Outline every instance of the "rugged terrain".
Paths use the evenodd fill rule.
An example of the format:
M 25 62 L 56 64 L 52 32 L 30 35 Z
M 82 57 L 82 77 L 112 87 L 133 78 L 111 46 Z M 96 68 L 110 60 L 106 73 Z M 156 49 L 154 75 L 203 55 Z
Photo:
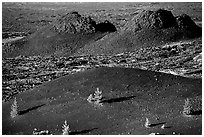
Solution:
M 36 56 L 34 55 L 47 56 L 52 55 L 59 56 L 82 55 L 97 55 L 104 54 L 109 55 L 122 52 L 131 51 L 142 48 L 160 46 L 170 42 L 173 42 L 201 37 L 202 29 L 193 21 L 189 15 L 185 14 L 173 15 L 171 10 L 156 8 L 138 9 L 136 13 L 129 17 L 129 20 L 125 21 L 125 25 L 121 27 L 116 26 L 112 20 L 99 21 L 95 21 L 89 14 L 85 14 L 81 15 L 79 12 L 75 11 L 65 13 L 58 17 L 50 23 L 40 28 L 32 34 L 19 40 L 13 41 L 4 45 L 2 49 L 2 54 L 3 58 L 10 57 L 16 57 L 20 55 L 29 56 Z
M 202 14 L 202 3 L 94 3 L 3 3 L 2 14 L 3 27 L 2 80 L 2 134 L 33 134 L 35 128 L 40 131 L 48 130 L 50 134 L 62 134 L 62 125 L 65 119 L 70 126 L 70 134 L 95 134 L 116 135 L 139 134 L 144 135 L 152 133 L 163 134 L 202 134 L 202 38 L 201 34 Z M 86 100 L 97 88 L 101 89 L 103 97 L 100 105 L 90 103 Z M 190 100 L 192 114 L 188 117 L 182 114 L 186 98 Z M 12 119 L 10 111 L 16 97 L 18 108 L 18 115 Z M 148 117 L 153 127 L 147 128 L 143 125 Z M 167 128 L 160 128 L 164 123 Z
M 100 67 L 105 66 L 113 67 L 117 66 L 129 68 L 138 68 L 146 70 L 158 71 L 166 73 L 170 73 L 174 75 L 178 75 L 186 77 L 198 78 L 202 78 L 202 47 L 201 38 L 193 41 L 179 42 L 172 44 L 166 45 L 162 47 L 158 47 L 146 48 L 136 51 L 117 54 L 111 56 L 103 55 L 94 56 L 90 55 L 84 56 L 77 56 L 63 57 L 57 58 L 52 56 L 44 58 L 45 57 L 37 56 L 29 57 L 21 56 L 14 58 L 8 58 L 3 60 L 2 74 L 3 94 L 3 101 L 7 100 L 16 94 L 20 92 L 25 91 L 39 85 L 46 81 L 50 81 L 65 75 L 92 68 Z

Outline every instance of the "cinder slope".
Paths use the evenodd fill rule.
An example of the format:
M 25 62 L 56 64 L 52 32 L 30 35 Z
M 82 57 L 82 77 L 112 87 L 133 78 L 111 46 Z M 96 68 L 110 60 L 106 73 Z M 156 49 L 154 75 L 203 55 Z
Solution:
M 197 38 L 197 37 L 201 37 L 202 33 L 202 29 L 195 24 L 188 15 L 184 14 L 180 16 L 174 17 L 171 11 L 160 9 L 158 9 L 153 11 L 147 10 L 142 11 L 133 17 L 124 27 L 121 31 L 116 33 L 107 35 L 106 37 L 94 43 L 85 46 L 76 52 L 77 55 L 84 54 L 104 54 L 102 53 L 109 54 L 118 53 L 126 51 L 130 51 L 146 47 L 160 46 L 167 43 L 172 42 Z
M 15 57 L 20 55 L 31 56 L 39 55 L 44 56 L 50 55 L 63 56 L 67 56 L 73 53 L 77 50 L 85 45 L 95 41 L 101 38 L 105 35 L 110 32 L 116 31 L 116 29 L 114 25 L 107 21 L 102 23 L 96 24 L 96 22 L 89 17 L 82 16 L 76 12 L 71 12 L 61 17 L 51 24 L 41 29 L 34 33 L 29 36 L 17 41 L 10 44 L 5 45 L 3 48 L 3 52 L 2 54 L 3 58 L 8 57 Z
M 41 130 L 48 130 L 54 134 L 61 134 L 62 132 L 61 126 L 66 119 L 71 129 L 71 134 L 149 134 L 153 132 L 157 132 L 165 134 L 171 134 L 174 132 L 184 134 L 202 134 L 202 118 L 198 113 L 190 118 L 182 116 L 183 105 L 186 98 L 193 100 L 194 109 L 201 109 L 199 106 L 202 93 L 202 83 L 201 79 L 191 79 L 173 75 L 136 69 L 124 68 L 109 68 L 104 67 L 89 70 L 66 76 L 44 84 L 34 89 L 17 95 L 17 100 L 21 114 L 15 118 L 10 118 L 10 107 L 12 102 L 3 103 L 2 107 L 3 109 L 2 128 L 3 134 L 32 134 L 33 129 L 37 128 Z M 87 102 L 87 97 L 96 90 L 96 87 L 103 91 L 103 106 L 96 106 Z M 157 125 L 151 128 L 144 128 L 145 117 L 149 118 L 150 122 Z M 170 128 L 162 129 L 160 128 L 163 122 L 166 122 L 166 125 Z
M 134 16 L 125 26 L 122 30 L 116 32 L 115 33 L 116 29 L 114 25 L 107 21 L 98 24 L 93 20 L 89 17 L 82 16 L 75 12 L 69 13 L 56 20 L 55 22 L 31 35 L 30 36 L 7 45 L 3 47 L 3 58 L 8 57 L 15 57 L 21 55 L 31 56 L 38 55 L 44 56 L 49 55 L 63 56 L 89 54 L 93 55 L 100 54 L 111 54 L 118 53 L 135 50 L 146 47 L 159 46 L 170 42 L 174 42 L 184 40 L 193 39 L 201 36 L 203 30 L 195 24 L 188 15 L 184 14 L 180 16 L 174 17 L 170 11 L 159 9 L 154 11 L 146 10 Z

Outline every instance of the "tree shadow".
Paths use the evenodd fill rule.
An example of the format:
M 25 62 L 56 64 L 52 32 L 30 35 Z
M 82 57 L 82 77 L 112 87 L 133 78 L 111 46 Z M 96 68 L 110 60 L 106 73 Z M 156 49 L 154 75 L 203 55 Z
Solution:
M 23 110 L 18 112 L 19 115 L 22 115 L 31 111 L 39 108 L 45 105 L 46 104 L 43 104 L 36 106 Z
M 167 126 L 163 128 L 165 128 L 165 129 L 173 127 L 171 126 Z
M 201 115 L 202 114 L 202 110 L 198 110 L 191 112 L 191 115 Z
M 69 134 L 71 135 L 84 134 L 88 133 L 96 129 L 99 129 L 97 128 L 94 128 L 85 130 L 70 132 Z
M 152 127 L 165 124 L 167 122 L 162 122 L 160 123 L 152 124 L 148 127 Z M 168 128 L 167 126 L 166 128 Z
M 120 102 L 132 99 L 133 98 L 137 96 L 131 96 L 129 97 L 124 97 L 114 98 L 106 100 L 103 100 L 99 103 L 107 103 Z

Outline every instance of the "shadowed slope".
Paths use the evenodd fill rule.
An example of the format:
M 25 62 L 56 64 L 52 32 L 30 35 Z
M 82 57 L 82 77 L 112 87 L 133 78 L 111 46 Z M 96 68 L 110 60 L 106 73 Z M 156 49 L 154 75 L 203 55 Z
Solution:
M 3 134 L 17 134 L 21 132 L 24 134 L 31 134 L 34 128 L 38 128 L 42 130 L 48 130 L 55 134 L 61 134 L 61 126 L 66 119 L 72 131 L 79 131 L 91 129 L 96 129 L 86 133 L 90 134 L 149 134 L 152 132 L 158 132 L 168 134 L 172 134 L 173 131 L 180 132 L 183 134 L 201 134 L 201 117 L 193 118 L 189 121 L 180 114 L 183 109 L 184 101 L 187 98 L 192 98 L 201 97 L 202 92 L 201 79 L 191 79 L 173 75 L 136 69 L 124 68 L 105 68 L 93 69 L 66 76 L 44 84 L 37 88 L 17 95 L 17 101 L 20 109 L 24 110 L 40 104 L 47 104 L 37 109 L 20 116 L 15 119 L 11 119 L 9 116 L 11 102 L 3 103 Z M 88 96 L 96 90 L 96 87 L 103 91 L 104 103 L 102 107 L 92 105 L 86 100 Z M 144 126 L 145 118 L 148 117 L 155 126 L 147 130 Z M 159 129 L 157 125 L 162 122 L 166 122 L 171 128 L 167 130 Z

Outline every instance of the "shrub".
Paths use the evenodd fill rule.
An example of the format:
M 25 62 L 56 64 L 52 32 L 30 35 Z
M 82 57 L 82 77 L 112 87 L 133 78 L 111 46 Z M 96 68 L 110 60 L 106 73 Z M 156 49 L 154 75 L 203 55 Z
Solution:
M 18 106 L 17 101 L 15 96 L 13 104 L 11 106 L 11 110 L 10 115 L 12 118 L 16 118 L 14 117 L 18 116 Z
M 63 131 L 62 135 L 69 135 L 70 131 L 70 126 L 68 125 L 66 119 L 62 127 L 62 133 Z

